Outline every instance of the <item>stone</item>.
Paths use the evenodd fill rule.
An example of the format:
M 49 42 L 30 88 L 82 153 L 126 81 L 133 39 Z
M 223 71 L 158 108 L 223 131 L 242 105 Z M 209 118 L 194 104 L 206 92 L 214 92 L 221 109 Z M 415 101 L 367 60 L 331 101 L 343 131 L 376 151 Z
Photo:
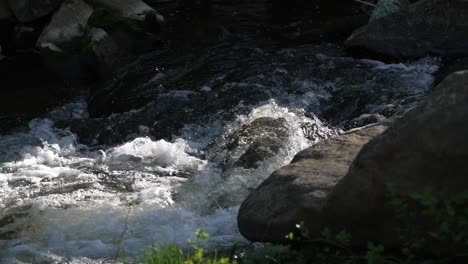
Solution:
M 92 7 L 87 4 L 82 0 L 66 0 L 59 9 L 53 16 L 50 22 L 42 32 L 37 41 L 36 45 L 39 50 L 47 68 L 74 82 L 82 82 L 87 79 L 88 72 L 84 68 L 80 57 L 82 45 L 82 40 L 85 33 L 85 29 L 87 21 L 93 11 Z
M 104 76 L 108 76 L 115 71 L 119 64 L 119 58 L 121 53 L 117 43 L 102 29 L 98 28 L 91 28 L 88 32 L 86 38 L 87 42 L 83 49 L 84 57 L 88 66 L 97 74 L 102 78 Z
M 239 150 L 244 152 L 234 164 L 235 167 L 241 167 L 247 169 L 253 169 L 258 167 L 261 162 L 271 157 L 275 156 L 284 145 L 289 135 L 286 120 L 282 118 L 277 119 L 266 117 L 256 119 L 249 124 L 244 126 L 241 130 L 232 135 L 227 148 L 232 154 Z M 231 158 L 237 155 L 233 154 Z M 244 148 L 248 145 L 247 149 Z M 231 163 L 228 160 L 227 163 Z
M 386 57 L 399 58 L 409 58 L 422 57 L 430 55 L 449 57 L 465 56 L 468 55 L 468 23 L 468 2 L 464 0 L 422 0 L 411 5 L 405 10 L 380 18 L 357 30 L 346 40 L 345 44 L 350 51 L 371 53 Z
M 17 19 L 21 22 L 31 22 L 38 19 L 48 15 L 58 8 L 63 0 L 9 0 L 9 3 L 12 10 Z
M 15 23 L 14 18 L 9 6 L 8 0 L 0 0 L 0 45 L 3 46 L 4 50 L 7 50 L 7 46 L 11 46 L 14 24 Z
M 0 0 L 0 20 L 2 20 L 9 19 L 13 17 L 13 14 L 11 10 L 9 5 L 8 0 Z
M 383 133 L 365 145 L 351 166 L 348 173 L 332 191 L 326 205 L 326 216 L 320 218 L 327 219 L 328 225 L 340 228 L 346 228 L 353 236 L 353 243 L 361 245 L 370 241 L 382 244 L 389 248 L 400 245 L 397 227 L 401 225 L 394 208 L 391 207 L 388 195 L 388 184 L 393 185 L 398 195 L 404 199 L 408 199 L 414 193 L 421 193 L 428 187 L 432 188 L 437 192 L 446 191 L 452 195 L 468 190 L 468 168 L 467 164 L 468 150 L 468 142 L 466 138 L 468 131 L 468 91 L 466 87 L 468 80 L 468 71 L 454 73 L 448 77 L 418 106 L 407 112 L 404 116 L 397 120 Z M 418 226 L 427 221 L 427 216 L 418 216 L 409 223 Z M 438 250 L 438 248 L 428 248 L 428 250 Z
M 164 24 L 165 22 L 164 17 L 151 7 L 144 2 L 140 0 L 87 0 L 90 4 L 97 8 L 102 8 L 110 12 L 114 16 L 118 17 L 122 17 L 128 19 L 145 23 L 147 31 L 154 32 L 159 32 Z
M 377 5 L 372 14 L 369 21 L 371 23 L 379 19 L 400 11 L 406 9 L 410 4 L 408 0 L 379 0 Z
M 303 221 L 312 233 L 320 232 L 317 217 L 322 214 L 327 198 L 334 187 L 345 175 L 350 165 L 364 144 L 385 130 L 386 126 L 379 125 L 370 127 L 321 142 L 297 154 L 290 164 L 276 171 L 248 196 L 241 206 L 238 217 L 239 230 L 243 236 L 252 241 L 264 241 L 275 242 L 284 241 L 287 234 L 294 229 L 295 225 Z
M 58 11 L 53 16 L 50 22 L 45 29 L 44 29 L 37 42 L 37 48 L 43 48 L 52 44 L 62 51 L 76 50 L 81 47 L 81 39 L 84 35 L 84 30 L 87 22 L 93 11 L 92 7 L 81 0 L 67 0 L 62 5 Z

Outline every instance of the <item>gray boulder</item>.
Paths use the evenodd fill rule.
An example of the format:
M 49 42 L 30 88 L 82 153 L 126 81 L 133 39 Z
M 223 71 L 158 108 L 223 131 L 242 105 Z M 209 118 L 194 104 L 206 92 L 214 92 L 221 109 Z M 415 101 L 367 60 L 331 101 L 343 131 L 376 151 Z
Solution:
M 374 22 L 374 21 L 400 11 L 406 9 L 410 4 L 408 0 L 379 0 L 377 6 L 374 10 L 370 18 L 370 23 Z
M 151 7 L 144 2 L 140 0 L 87 0 L 88 3 L 92 5 L 96 8 L 101 8 L 106 10 L 110 12 L 112 16 L 117 17 L 125 18 L 130 20 L 142 22 L 146 26 L 146 30 L 150 32 L 158 32 L 165 23 L 164 17 Z
M 93 11 L 92 7 L 81 0 L 67 0 L 62 5 L 58 11 L 53 16 L 50 22 L 43 31 L 39 37 L 36 44 L 40 51 L 46 65 L 53 71 L 59 73 L 72 80 L 80 80 L 85 74 L 82 68 L 80 55 L 82 47 L 82 39 L 85 33 L 85 29 L 87 21 Z
M 446 78 L 422 104 L 407 113 L 382 134 L 365 145 L 350 168 L 349 172 L 334 189 L 326 205 L 326 212 L 329 225 L 344 228 L 353 234 L 353 242 L 358 243 L 364 243 L 368 241 L 375 241 L 390 246 L 398 244 L 398 233 L 395 228 L 402 224 L 395 217 L 395 209 L 390 207 L 387 189 L 387 184 L 393 184 L 398 194 L 402 197 L 408 197 L 415 192 L 422 193 L 426 187 L 431 187 L 440 191 L 444 190 L 453 195 L 468 190 L 468 168 L 467 164 L 468 150 L 468 142 L 466 138 L 468 131 L 468 91 L 466 87 L 468 80 L 468 71 L 461 71 L 453 74 Z M 414 219 L 414 225 L 418 226 L 427 221 L 427 216 Z
M 58 8 L 63 0 L 9 0 L 10 6 L 13 12 L 17 19 L 21 22 L 30 22 L 50 14 L 56 9 Z
M 241 205 L 238 217 L 239 229 L 243 236 L 252 241 L 284 241 L 286 234 L 293 230 L 295 225 L 303 221 L 313 234 L 321 231 L 320 226 L 321 215 L 327 198 L 334 187 L 346 173 L 350 165 L 363 145 L 386 129 L 385 126 L 380 125 L 367 128 L 319 143 L 297 154 L 291 164 L 276 171 L 254 191 L 246 199 Z
M 56 49 L 64 51 L 69 50 L 75 50 L 81 46 L 80 40 L 84 34 L 84 30 L 89 17 L 93 11 L 92 7 L 81 0 L 67 0 L 62 5 L 58 11 L 53 16 L 50 22 L 40 36 L 37 42 L 38 48 L 43 48 L 54 45 Z
M 394 13 L 373 21 L 367 25 L 355 31 L 348 39 L 345 44 L 348 48 L 360 51 L 364 50 L 373 53 L 397 58 L 420 57 L 429 55 L 446 56 L 453 56 L 468 55 L 468 23 L 468 1 L 462 0 L 422 0 L 414 4 L 410 5 L 407 9 L 400 12 Z
M 109 75 L 115 71 L 119 64 L 120 50 L 117 43 L 102 29 L 98 28 L 91 28 L 88 32 L 86 36 L 86 42 L 83 49 L 84 57 L 86 61 L 90 68 L 95 72 L 101 76 Z
M 14 23 L 14 19 L 13 15 L 9 6 L 8 0 L 0 0 L 0 45 L 5 46 L 10 44 L 11 40 L 11 36 L 13 31 Z

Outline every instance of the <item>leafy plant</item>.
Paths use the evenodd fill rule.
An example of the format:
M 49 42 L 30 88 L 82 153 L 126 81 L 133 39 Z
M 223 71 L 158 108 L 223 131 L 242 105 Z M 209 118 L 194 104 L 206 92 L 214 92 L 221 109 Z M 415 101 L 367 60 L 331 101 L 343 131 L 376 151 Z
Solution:
M 368 250 L 366 255 L 367 263 L 370 264 L 380 264 L 384 263 L 384 257 L 383 259 L 382 254 L 384 251 L 384 246 L 380 245 L 375 245 L 374 243 L 370 242 L 368 244 Z

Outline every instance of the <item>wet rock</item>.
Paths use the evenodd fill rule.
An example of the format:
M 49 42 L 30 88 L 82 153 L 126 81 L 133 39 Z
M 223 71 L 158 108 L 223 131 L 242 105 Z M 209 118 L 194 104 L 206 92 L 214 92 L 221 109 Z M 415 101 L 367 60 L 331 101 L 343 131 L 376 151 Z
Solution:
M 30 22 L 50 14 L 56 9 L 57 9 L 63 0 L 9 0 L 10 6 L 13 12 L 17 19 L 21 22 Z
M 369 22 L 371 23 L 379 19 L 387 16 L 391 14 L 399 12 L 402 10 L 407 9 L 410 4 L 411 3 L 407 0 L 379 0 L 377 5 L 372 14 Z
M 465 33 L 468 29 L 466 22 L 468 19 L 468 2 L 461 0 L 423 0 L 411 5 L 407 10 L 389 15 L 372 22 L 368 25 L 355 31 L 348 39 L 345 44 L 350 49 L 356 51 L 365 51 L 390 57 L 403 58 L 408 58 L 421 57 L 429 55 L 446 56 L 448 57 L 453 56 L 468 55 L 468 38 Z
M 400 243 L 396 227 L 401 225 L 402 220 L 410 222 L 415 226 L 419 226 L 427 220 L 427 216 L 416 215 L 413 223 L 411 219 L 397 219 L 395 209 L 391 207 L 388 196 L 387 185 L 392 184 L 398 194 L 404 199 L 416 192 L 421 193 L 428 187 L 434 188 L 436 192 L 444 190 L 453 195 L 466 191 L 468 187 L 468 167 L 466 163 L 468 155 L 468 142 L 465 136 L 468 132 L 468 112 L 466 106 L 468 102 L 468 91 L 465 86 L 468 81 L 468 71 L 453 73 L 447 78 L 417 107 L 411 110 L 391 126 L 382 134 L 365 145 L 353 163 L 348 173 L 334 189 L 327 203 L 326 210 L 329 225 L 346 229 L 353 234 L 353 243 L 362 244 L 371 241 L 384 244 L 386 248 L 394 246 Z M 437 247 L 428 250 L 438 250 Z
M 238 223 L 241 234 L 251 241 L 284 241 L 286 235 L 293 229 L 295 225 L 303 221 L 313 234 L 320 232 L 319 228 L 320 218 L 316 218 L 322 214 L 328 196 L 335 186 L 345 175 L 350 165 L 364 144 L 385 130 L 386 126 L 374 126 L 319 143 L 297 154 L 291 164 L 276 171 L 255 190 L 247 198 L 241 205 L 238 217 Z
M 234 153 L 240 148 L 244 148 L 248 146 L 245 151 L 235 163 L 234 166 L 249 169 L 257 168 L 261 162 L 276 155 L 280 149 L 285 144 L 288 137 L 288 130 L 286 120 L 282 118 L 277 119 L 266 117 L 255 119 L 252 123 L 245 126 L 238 132 L 231 136 L 230 144 L 226 148 L 233 153 L 231 157 L 236 156 Z M 227 161 L 228 164 L 232 162 Z
M 86 75 L 85 71 L 82 66 L 80 55 L 81 47 L 81 43 L 87 21 L 93 11 L 92 7 L 87 4 L 82 0 L 67 0 L 62 5 L 58 11 L 53 16 L 50 22 L 41 34 L 36 45 L 40 50 L 46 64 L 53 72 L 59 73 L 69 79 L 78 81 Z

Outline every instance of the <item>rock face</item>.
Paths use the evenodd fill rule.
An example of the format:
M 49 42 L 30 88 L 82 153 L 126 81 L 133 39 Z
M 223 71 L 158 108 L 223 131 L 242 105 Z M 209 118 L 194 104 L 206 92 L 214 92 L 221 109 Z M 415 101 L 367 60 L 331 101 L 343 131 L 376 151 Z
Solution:
M 468 152 L 468 142 L 466 138 L 468 131 L 468 91 L 466 87 L 468 80 L 468 71 L 454 73 L 445 79 L 422 104 L 410 111 L 383 133 L 364 146 L 360 153 L 350 168 L 348 173 L 334 189 L 328 201 L 326 210 L 329 223 L 335 226 L 346 227 L 348 231 L 352 233 L 354 242 L 375 241 L 389 246 L 398 243 L 395 227 L 398 223 L 394 217 L 395 211 L 388 206 L 387 184 L 393 184 L 399 195 L 406 197 L 415 192 L 422 192 L 427 186 L 441 190 L 447 190 L 451 195 L 468 190 L 468 168 L 467 164 Z M 416 220 L 418 224 L 425 222 L 423 218 Z
M 64 0 L 9 0 L 10 6 L 17 19 L 21 22 L 30 22 L 50 14 L 54 10 L 59 7 L 60 3 Z
M 429 55 L 446 56 L 453 56 L 468 55 L 468 23 L 468 2 L 464 0 L 421 0 L 402 12 L 395 13 L 379 19 L 372 22 L 368 25 L 355 31 L 346 42 L 346 47 L 359 51 L 369 51 L 373 53 L 397 58 L 420 57 Z
M 241 206 L 238 218 L 239 228 L 242 235 L 252 241 L 282 241 L 287 233 L 294 228 L 295 224 L 305 221 L 307 227 L 314 232 L 320 232 L 317 222 L 321 222 L 317 217 L 323 213 L 323 209 L 327 198 L 334 187 L 346 173 L 350 165 L 363 145 L 386 129 L 385 126 L 380 125 L 371 127 L 320 143 L 297 154 L 291 164 L 275 172 L 253 192 L 246 199 Z

